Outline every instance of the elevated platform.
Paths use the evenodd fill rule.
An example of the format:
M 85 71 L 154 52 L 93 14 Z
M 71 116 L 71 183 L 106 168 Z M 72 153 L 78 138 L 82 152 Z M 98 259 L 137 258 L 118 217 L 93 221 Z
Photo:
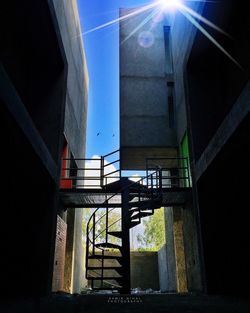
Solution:
M 63 205 L 65 209 L 70 208 L 93 208 L 102 207 L 103 203 L 109 198 L 114 195 L 104 207 L 121 207 L 121 196 L 119 193 L 115 194 L 115 192 L 108 191 L 101 189 L 78 189 L 61 189 L 60 193 L 60 197 Z M 192 196 L 191 192 L 191 188 L 184 187 L 186 188 L 163 188 L 163 196 L 162 205 L 163 207 L 170 206 L 181 206 L 190 201 Z

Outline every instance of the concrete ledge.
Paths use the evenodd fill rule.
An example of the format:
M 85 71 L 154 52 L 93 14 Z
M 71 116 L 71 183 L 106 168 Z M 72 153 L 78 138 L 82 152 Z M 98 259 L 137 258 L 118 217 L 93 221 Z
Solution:
M 250 80 L 246 85 L 233 107 L 229 113 L 221 124 L 216 133 L 195 165 L 195 178 L 197 182 L 207 168 L 212 162 L 220 151 L 222 147 L 223 147 L 240 124 L 244 118 L 250 111 Z

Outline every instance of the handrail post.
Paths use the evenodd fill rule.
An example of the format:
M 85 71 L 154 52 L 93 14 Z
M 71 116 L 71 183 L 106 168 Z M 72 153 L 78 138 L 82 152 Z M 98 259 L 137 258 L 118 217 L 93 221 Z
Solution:
M 89 255 L 89 227 L 87 224 L 86 237 L 86 247 L 85 262 L 86 266 L 85 264 L 86 271 L 85 274 L 85 278 L 88 279 L 88 263 L 89 257 L 88 259 Z
M 159 169 L 159 187 L 161 193 L 162 191 L 162 171 L 163 170 Z
M 153 174 L 150 175 L 151 179 L 150 178 L 151 181 L 151 201 L 153 198 Z
M 95 222 L 95 212 L 93 215 L 93 229 L 92 227 L 93 231 L 92 233 L 93 235 L 92 242 L 93 252 L 93 256 L 95 253 L 95 225 L 96 227 Z
M 148 189 L 148 174 L 149 176 L 148 171 L 148 158 L 146 158 L 146 184 Z
M 108 217 L 109 211 L 108 206 L 106 209 L 106 234 L 105 238 L 106 236 L 105 240 L 107 244 L 108 242 L 108 219 L 109 215 Z
M 101 161 L 100 168 L 101 166 L 100 171 L 100 177 L 101 175 L 100 180 L 100 186 L 103 187 L 104 185 L 104 158 L 105 157 L 101 156 Z
M 102 289 L 104 286 L 103 282 L 104 284 L 103 276 L 104 278 L 104 250 L 102 250 L 102 261 L 101 265 L 102 263 L 101 272 L 101 285 Z

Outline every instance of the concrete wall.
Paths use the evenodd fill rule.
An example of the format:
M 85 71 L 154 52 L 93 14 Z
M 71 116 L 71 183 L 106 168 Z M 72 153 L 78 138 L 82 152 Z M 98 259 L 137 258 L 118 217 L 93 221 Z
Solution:
M 74 244 L 74 238 L 75 218 L 75 209 L 70 209 L 69 211 L 68 209 L 66 216 L 67 228 L 66 249 L 65 259 L 64 278 L 64 290 L 69 293 L 71 292 L 72 283 L 73 275 L 73 264 Z
M 150 33 L 147 30 L 153 25 L 151 20 L 147 23 L 138 31 L 131 35 L 131 32 L 148 16 L 148 12 L 129 18 L 129 21 L 120 22 L 120 125 L 121 168 L 131 167 L 135 164 L 131 164 L 127 160 L 132 153 L 134 156 L 134 163 L 137 157 L 144 166 L 146 157 L 152 154 L 150 148 L 176 147 L 175 131 L 169 127 L 169 114 L 167 94 L 167 80 L 165 68 L 165 50 L 163 26 L 163 22 L 154 24 Z M 147 43 L 141 44 L 141 36 L 152 36 L 152 44 L 147 47 Z M 120 17 L 134 10 L 129 9 L 120 9 Z M 143 149 L 144 158 L 141 157 L 139 149 Z
M 74 235 L 73 268 L 73 276 L 71 288 L 71 292 L 74 293 L 80 293 L 82 287 L 85 287 L 86 283 L 84 276 L 85 272 L 84 265 L 84 253 L 83 249 L 82 230 L 82 220 L 83 210 L 82 208 L 79 208 L 75 209 L 75 220 Z
M 185 76 L 184 78 L 186 65 L 194 39 L 197 30 L 186 17 L 179 12 L 178 11 L 173 19 L 169 19 L 171 27 L 171 43 L 173 63 L 174 73 L 175 102 L 176 121 L 177 123 L 176 132 L 178 144 L 179 145 L 187 128 L 186 98 L 185 81 Z M 201 12 L 204 4 L 196 3 L 190 3 L 187 5 L 197 12 Z
M 187 278 L 186 269 L 184 244 L 183 231 L 183 223 L 182 208 L 179 208 L 175 207 L 173 211 L 174 222 L 173 225 L 174 245 L 175 249 L 176 271 L 177 288 L 177 292 L 181 293 L 186 292 L 188 291 L 187 286 Z
M 176 292 L 177 290 L 176 270 L 175 249 L 174 243 L 173 226 L 174 221 L 173 216 L 173 209 L 172 207 L 169 207 L 165 208 L 165 219 L 166 239 L 166 250 L 167 270 L 167 275 L 166 280 L 167 290 L 171 292 Z
M 195 216 L 195 209 L 193 205 L 189 203 L 185 205 L 185 206 L 182 212 L 183 222 L 183 235 L 185 254 L 185 261 L 187 280 L 187 287 L 190 292 L 201 292 L 203 288 L 202 284 L 201 261 L 200 255 L 201 251 L 199 251 L 199 246 L 198 241 L 199 243 L 197 228 L 199 227 L 197 226 L 198 220 Z
M 2 250 L 1 266 L 4 270 L 1 275 L 2 289 L 1 297 L 38 297 L 47 294 L 51 291 L 58 205 L 58 187 L 60 171 L 60 153 L 62 146 L 67 64 L 62 47 L 59 29 L 54 18 L 54 12 L 50 1 L 22 1 L 1 2 L 1 38 L 0 53 L 1 57 L 0 76 L 0 87 L 1 144 L 5 152 L 0 155 L 0 163 L 10 165 L 2 167 L 1 174 L 3 183 L 2 192 L 2 219 L 5 223 L 4 236 L 0 237 Z M 17 285 L 21 286 L 18 292 L 14 292 Z
M 130 255 L 131 277 L 131 288 L 140 288 L 145 290 L 150 288 L 154 290 L 159 290 L 159 284 L 158 261 L 158 257 L 157 252 L 147 252 L 131 251 Z M 110 267 L 114 266 L 118 266 L 117 261 L 113 260 L 107 260 L 104 265 Z M 100 265 L 97 260 L 91 260 L 91 266 L 95 266 Z M 110 270 L 106 270 L 105 273 L 110 276 L 114 275 L 114 271 Z M 116 255 L 113 251 L 111 255 Z
M 159 286 L 161 291 L 164 292 L 168 292 L 169 290 L 169 279 L 168 275 L 169 275 L 168 271 L 167 262 L 167 248 L 165 243 L 160 250 L 158 252 L 158 262 L 159 280 Z
M 61 0 L 53 0 L 62 38 L 68 64 L 67 98 L 66 99 L 65 124 L 65 135 L 71 151 L 75 157 L 83 157 L 85 153 L 86 133 L 87 104 L 88 90 L 88 73 L 83 46 L 82 37 L 78 35 L 82 33 L 77 8 L 76 0 L 71 1 Z
M 52 291 L 62 291 L 64 288 L 64 275 L 65 259 L 66 241 L 67 225 L 64 221 L 60 216 L 57 216 L 57 221 L 56 242 L 55 250 L 54 265 L 53 280 L 52 285 Z
M 191 206 L 184 209 L 175 207 L 176 208 L 165 207 L 166 239 L 166 244 L 158 252 L 158 257 L 160 281 L 160 287 L 162 291 L 173 292 L 201 291 L 200 268 L 197 241 L 197 235 L 195 230 L 193 214 L 189 210 L 193 211 Z
M 131 254 L 131 287 L 134 288 L 139 287 L 142 289 L 146 289 L 150 288 L 154 290 L 159 290 L 159 282 L 158 263 L 158 259 L 157 252 L 138 252 L 133 251 Z
M 70 1 L 64 0 L 53 0 L 64 47 L 68 64 L 68 74 L 66 100 L 64 132 L 70 151 L 74 157 L 85 157 L 87 108 L 88 98 L 88 74 L 81 33 L 80 22 L 78 13 L 77 0 Z M 82 221 L 82 209 L 70 209 L 73 211 L 69 213 L 69 221 L 67 239 L 66 255 L 65 278 L 65 290 L 74 293 L 79 293 L 84 284 L 83 273 L 83 252 L 82 229 L 81 225 Z M 79 162 L 78 166 L 82 166 Z
M 174 17 L 167 16 L 159 23 L 153 25 L 148 22 L 140 30 L 130 35 L 134 28 L 139 25 L 148 14 L 147 12 L 120 23 L 120 111 L 121 163 L 122 168 L 134 168 L 139 169 L 146 157 L 166 157 L 177 156 L 178 147 L 186 131 L 190 138 L 186 106 L 186 66 L 196 33 L 196 29 L 181 12 L 176 12 Z M 162 250 L 159 255 L 163 262 L 165 252 L 168 271 L 165 283 L 161 282 L 166 290 L 184 292 L 188 290 L 201 290 L 201 279 L 198 242 L 197 211 L 189 204 L 185 212 L 180 208 L 167 208 L 165 212 L 166 216 L 166 233 L 167 240 L 166 251 Z M 166 55 L 163 29 L 164 25 L 170 25 L 170 46 L 173 64 L 173 73 L 170 75 L 166 73 Z M 167 82 L 173 82 L 174 92 L 174 106 L 176 122 L 175 127 L 171 129 L 169 123 L 169 110 Z M 148 31 L 151 25 L 152 45 L 145 47 L 138 44 L 141 32 Z M 189 6 L 199 13 L 203 10 L 204 4 L 193 3 Z M 120 15 L 126 14 L 134 10 L 121 10 Z M 164 266 L 160 268 L 160 272 L 165 272 L 166 268 Z
M 194 168 L 193 172 L 197 190 L 197 197 L 199 204 L 199 213 L 201 229 L 206 283 L 207 291 L 211 293 L 223 293 L 238 294 L 249 293 L 249 265 L 246 246 L 249 246 L 249 230 L 246 219 L 245 210 L 237 211 L 237 208 L 244 208 L 247 202 L 248 175 L 245 175 L 249 157 L 249 147 L 248 143 L 249 129 L 249 75 L 250 71 L 249 54 L 250 47 L 248 37 L 249 22 L 247 4 L 229 0 L 220 2 L 216 8 L 206 3 L 204 9 L 204 16 L 227 31 L 233 38 L 233 40 L 227 40 L 216 31 L 212 36 L 236 59 L 240 66 L 238 66 L 202 35 L 197 32 L 187 65 L 188 97 L 189 124 L 191 129 L 192 148 Z
M 80 293 L 82 288 L 87 286 L 85 276 L 85 252 L 82 239 L 82 219 L 83 209 L 78 208 L 76 209 L 69 209 L 67 213 L 67 224 L 68 228 L 67 231 L 67 237 L 66 252 L 64 274 L 64 291 L 71 293 Z
M 186 68 L 189 57 L 194 41 L 197 30 L 179 11 L 171 21 L 171 37 L 173 61 L 174 73 L 175 95 L 175 105 L 177 126 L 176 129 L 177 140 L 179 147 L 186 130 L 191 143 L 190 134 L 190 125 L 187 121 L 189 117 L 187 110 L 186 95 L 187 97 Z M 182 233 L 183 240 L 182 244 L 184 249 L 185 257 L 185 264 L 186 276 L 185 278 L 188 291 L 202 291 L 200 256 L 198 230 L 197 207 L 194 207 L 194 203 L 187 203 L 182 210 Z M 189 7 L 201 14 L 205 5 L 201 3 L 190 3 Z M 189 146 L 191 152 L 192 154 L 192 148 Z M 184 263 L 182 267 L 184 270 Z

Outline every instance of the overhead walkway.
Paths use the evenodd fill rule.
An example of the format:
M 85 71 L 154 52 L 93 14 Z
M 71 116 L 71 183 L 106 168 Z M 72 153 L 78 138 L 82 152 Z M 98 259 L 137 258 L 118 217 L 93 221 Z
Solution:
M 66 159 L 70 166 L 63 168 L 64 177 L 62 177 L 61 200 L 65 208 L 88 207 L 96 208 L 88 221 L 86 237 L 86 278 L 90 281 L 92 290 L 106 289 L 116 290 L 123 294 L 130 293 L 130 249 L 129 230 L 140 224 L 143 218 L 153 215 L 155 210 L 165 206 L 177 206 L 184 205 L 191 197 L 191 187 L 188 163 L 186 158 L 169 158 L 147 159 L 144 172 L 140 177 L 138 173 L 122 172 L 119 168 L 119 158 L 115 157 L 119 151 L 115 152 L 97 159 Z M 107 157 L 115 158 L 108 162 Z
M 140 183 L 147 186 L 147 176 L 158 168 L 162 171 L 162 206 L 178 206 L 183 205 L 190 200 L 191 182 L 188 162 L 187 158 L 171 158 L 145 159 L 145 171 L 139 171 L 141 176 L 138 175 L 138 171 L 120 171 L 119 166 L 120 161 L 119 156 L 119 150 L 108 154 L 95 159 L 71 158 L 65 159 L 69 165 L 62 169 L 64 175 L 61 179 L 60 197 L 63 205 L 66 209 L 71 208 L 97 208 L 115 193 L 118 194 L 109 201 L 109 207 L 119 207 L 121 196 L 119 193 L 119 182 L 122 177 L 126 177 L 133 182 L 144 177 Z M 108 163 L 109 158 L 111 158 Z

